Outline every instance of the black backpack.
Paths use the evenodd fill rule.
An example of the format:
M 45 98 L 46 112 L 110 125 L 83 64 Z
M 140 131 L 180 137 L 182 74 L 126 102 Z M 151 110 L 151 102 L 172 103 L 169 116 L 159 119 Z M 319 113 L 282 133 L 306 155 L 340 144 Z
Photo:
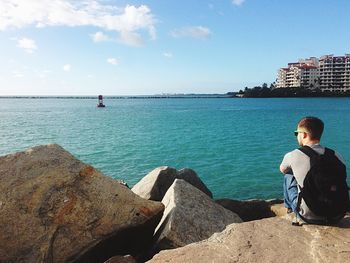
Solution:
M 298 149 L 310 157 L 310 168 L 304 180 L 304 186 L 300 191 L 299 195 L 305 202 L 311 211 L 316 215 L 324 217 L 326 221 L 331 221 L 335 218 L 342 218 L 346 213 L 349 207 L 349 189 L 346 180 L 346 166 L 335 156 L 335 152 L 331 149 L 325 148 L 325 152 L 322 156 L 316 152 L 309 146 L 304 146 Z

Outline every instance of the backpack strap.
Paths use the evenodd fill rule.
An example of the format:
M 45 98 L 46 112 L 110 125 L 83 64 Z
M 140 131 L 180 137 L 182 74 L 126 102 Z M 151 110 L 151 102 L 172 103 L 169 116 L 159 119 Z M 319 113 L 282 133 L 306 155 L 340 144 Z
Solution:
M 331 149 L 325 147 L 325 153 L 324 154 L 329 156 L 332 155 L 332 156 L 335 155 L 335 151 Z
M 311 159 L 312 157 L 319 156 L 319 154 L 310 147 L 305 145 L 305 146 L 300 147 L 299 150 L 305 154 Z
M 307 145 L 300 147 L 299 150 L 305 154 L 311 159 L 314 157 L 321 155 L 319 154 L 309 146 L 305 146 Z M 325 147 L 325 150 L 324 155 L 328 156 L 332 156 L 335 155 L 335 151 L 329 148 Z
M 310 158 L 310 166 L 312 166 L 312 159 L 320 155 L 310 147 L 305 145 L 301 147 L 298 149 Z M 298 186 L 300 190 L 298 194 L 297 204 L 296 209 L 296 216 L 299 217 L 306 222 L 308 222 L 308 220 L 301 216 L 299 212 L 303 196 L 302 188 L 298 183 Z

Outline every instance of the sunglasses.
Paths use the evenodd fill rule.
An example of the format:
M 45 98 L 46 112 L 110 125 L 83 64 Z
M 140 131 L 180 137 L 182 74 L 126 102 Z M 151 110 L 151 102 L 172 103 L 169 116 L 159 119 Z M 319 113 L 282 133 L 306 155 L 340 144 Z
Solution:
M 298 133 L 306 133 L 308 132 L 304 131 L 295 130 L 294 133 L 295 136 L 298 136 Z

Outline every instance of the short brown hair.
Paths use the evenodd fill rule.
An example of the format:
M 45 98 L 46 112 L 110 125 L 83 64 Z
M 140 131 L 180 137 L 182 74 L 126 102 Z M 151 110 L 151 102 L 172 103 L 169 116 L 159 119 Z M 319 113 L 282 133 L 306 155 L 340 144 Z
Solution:
M 302 127 L 306 129 L 306 130 L 309 134 L 311 139 L 321 140 L 319 139 L 321 138 L 324 128 L 324 124 L 322 120 L 316 117 L 308 116 L 301 119 L 298 124 L 298 127 Z

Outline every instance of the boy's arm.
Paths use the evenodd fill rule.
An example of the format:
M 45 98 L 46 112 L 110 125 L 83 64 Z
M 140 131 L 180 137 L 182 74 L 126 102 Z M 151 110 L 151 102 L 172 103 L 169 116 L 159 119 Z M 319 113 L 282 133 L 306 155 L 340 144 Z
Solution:
M 280 165 L 280 170 L 282 174 L 293 174 L 292 169 L 290 164 L 289 159 L 290 154 L 288 152 L 284 157 L 281 164 Z
M 280 170 L 282 174 L 292 173 L 291 172 L 291 168 L 289 167 L 287 167 L 282 164 L 280 166 Z

